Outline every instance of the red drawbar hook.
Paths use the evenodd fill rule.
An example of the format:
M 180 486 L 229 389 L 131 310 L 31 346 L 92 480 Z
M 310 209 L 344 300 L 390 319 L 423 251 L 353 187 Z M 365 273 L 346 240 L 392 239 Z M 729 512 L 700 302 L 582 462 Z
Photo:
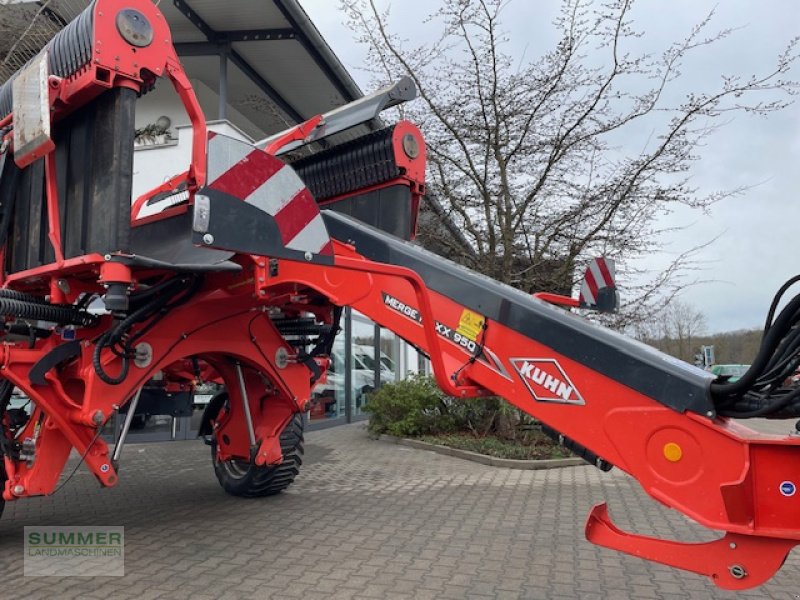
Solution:
M 641 558 L 710 577 L 719 588 L 730 590 L 742 590 L 761 585 L 772 577 L 782 565 L 791 549 L 800 542 L 796 540 L 728 533 L 724 537 L 710 542 L 694 543 L 679 542 L 628 533 L 620 529 L 610 520 L 606 503 L 595 505 L 589 514 L 585 528 L 586 538 L 592 543 Z

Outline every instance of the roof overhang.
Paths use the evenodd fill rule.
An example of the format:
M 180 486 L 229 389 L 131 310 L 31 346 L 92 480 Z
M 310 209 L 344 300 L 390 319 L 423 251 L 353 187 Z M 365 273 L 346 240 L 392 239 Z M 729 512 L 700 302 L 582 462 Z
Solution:
M 236 0 L 234 11 L 230 3 L 213 0 L 163 0 L 159 5 L 171 27 L 174 42 L 189 76 L 223 96 L 220 105 L 233 107 L 266 134 L 325 112 L 362 96 L 361 91 L 326 43 L 297 0 Z M 0 6 L 0 42 L 0 84 L 38 52 L 57 31 L 89 5 L 89 0 L 52 0 L 48 3 L 16 2 Z M 224 117 L 224 110 L 218 114 L 207 114 L 208 119 Z

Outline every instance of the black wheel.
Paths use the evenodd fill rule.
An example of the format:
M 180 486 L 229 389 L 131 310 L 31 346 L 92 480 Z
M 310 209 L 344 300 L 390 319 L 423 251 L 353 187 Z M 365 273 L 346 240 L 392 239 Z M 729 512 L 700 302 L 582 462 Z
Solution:
M 221 461 L 217 459 L 216 442 L 212 437 L 211 450 L 215 473 L 223 489 L 229 494 L 246 497 L 257 497 L 274 495 L 282 491 L 292 484 L 302 464 L 304 423 L 302 414 L 296 414 L 280 435 L 281 448 L 284 458 L 283 462 L 277 466 L 258 466 L 246 461 L 234 459 Z

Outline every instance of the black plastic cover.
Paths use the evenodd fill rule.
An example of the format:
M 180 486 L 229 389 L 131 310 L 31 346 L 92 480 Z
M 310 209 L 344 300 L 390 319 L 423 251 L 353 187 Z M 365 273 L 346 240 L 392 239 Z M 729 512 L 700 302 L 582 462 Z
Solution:
M 393 143 L 394 126 L 366 135 L 304 158 L 289 162 L 316 200 L 323 203 L 332 198 L 355 193 L 347 198 L 325 204 L 326 208 L 351 216 L 365 223 L 404 239 L 412 239 L 414 232 L 412 193 L 407 185 L 397 184 L 358 193 L 363 190 L 393 181 L 403 175 L 403 169 L 396 162 Z
M 393 144 L 393 136 L 394 126 L 368 134 L 301 159 L 288 161 L 303 181 L 315 199 L 319 202 L 393 180 L 401 176 L 402 172 L 395 159 Z
M 193 412 L 193 392 L 168 392 L 162 388 L 150 387 L 144 387 L 142 391 L 134 414 L 150 416 L 157 415 L 166 415 L 174 417 L 183 417 L 192 416 Z M 130 404 L 128 404 L 120 409 L 120 414 L 127 414 Z
M 65 257 L 69 258 L 95 252 L 103 254 L 116 251 L 128 251 L 130 244 L 130 220 L 133 159 L 135 92 L 125 88 L 113 88 L 60 123 L 54 135 L 62 243 Z M 14 186 L 16 191 L 13 220 L 11 225 L 7 255 L 7 270 L 12 273 L 51 263 L 56 259 L 47 236 L 48 224 L 44 170 L 44 159 L 40 159 L 20 171 L 9 159 L 5 164 L 0 187 L 6 195 L 6 178 L 17 177 Z
M 412 198 L 409 186 L 398 184 L 359 194 L 325 205 L 325 208 L 350 216 L 397 237 L 408 240 L 412 238 L 414 233 L 412 215 L 413 211 Z

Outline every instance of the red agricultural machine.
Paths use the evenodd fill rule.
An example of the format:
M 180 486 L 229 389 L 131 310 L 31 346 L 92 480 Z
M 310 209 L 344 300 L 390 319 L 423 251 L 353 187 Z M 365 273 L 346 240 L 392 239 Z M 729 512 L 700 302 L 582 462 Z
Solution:
M 314 153 L 311 144 L 415 95 L 408 80 L 254 145 L 207 132 L 203 114 L 176 55 L 164 17 L 150 0 L 97 0 L 0 89 L 0 244 L 2 248 L 0 428 L 4 501 L 52 493 L 73 448 L 104 487 L 117 484 L 119 454 L 127 427 L 112 454 L 99 432 L 121 408 L 131 417 L 142 394 L 189 395 L 197 378 L 226 385 L 205 410 L 201 432 L 210 442 L 215 472 L 227 493 L 261 497 L 283 491 L 297 475 L 302 453 L 303 420 L 313 385 L 325 375 L 342 308 L 350 305 L 428 354 L 441 389 L 458 398 L 496 394 L 542 421 L 567 446 L 603 471 L 615 466 L 635 478 L 652 498 L 725 535 L 713 542 L 691 544 L 627 534 L 613 525 L 603 504 L 592 509 L 585 530 L 591 542 L 710 577 L 719 587 L 742 590 L 770 579 L 800 539 L 800 437 L 759 435 L 731 418 L 800 416 L 800 391 L 781 386 L 798 365 L 800 298 L 793 298 L 777 316 L 773 305 L 760 352 L 746 376 L 731 384 L 586 321 L 568 311 L 467 270 L 411 244 L 420 195 L 424 194 L 425 146 L 417 128 L 405 122 Z M 171 81 L 192 122 L 192 162 L 158 188 L 131 202 L 135 100 L 163 80 Z M 577 304 L 614 307 L 614 291 L 593 281 Z M 9 407 L 14 385 L 34 402 L 32 413 Z M 277 158 L 300 146 L 308 150 L 301 159 Z M 86 309 L 100 297 L 106 309 L 100 313 Z

